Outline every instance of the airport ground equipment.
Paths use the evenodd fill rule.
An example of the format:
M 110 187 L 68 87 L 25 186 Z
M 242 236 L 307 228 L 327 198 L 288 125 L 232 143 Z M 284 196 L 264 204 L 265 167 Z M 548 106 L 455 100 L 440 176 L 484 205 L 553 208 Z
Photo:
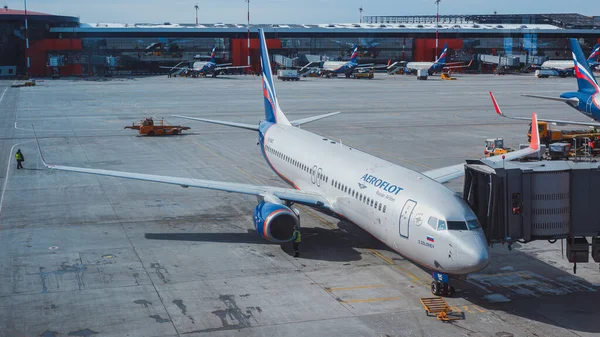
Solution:
M 298 81 L 300 78 L 298 71 L 299 70 L 293 69 L 279 69 L 277 72 L 277 77 L 279 80 L 288 81 Z
M 462 317 L 454 316 L 447 315 L 452 312 L 452 310 L 445 300 L 441 297 L 434 297 L 432 298 L 421 298 L 420 301 L 424 307 L 427 316 L 430 316 L 430 314 L 434 314 L 438 320 L 445 322 L 462 319 Z
M 354 78 L 359 79 L 373 79 L 374 77 L 374 72 L 372 69 L 368 71 L 358 71 L 353 74 Z
M 518 242 L 522 244 L 536 240 L 547 240 L 551 243 L 565 239 L 567 244 L 566 256 L 569 262 L 575 263 L 574 272 L 577 262 L 587 262 L 590 248 L 587 238 L 591 237 L 593 261 L 600 263 L 600 224 L 595 196 L 600 185 L 600 163 L 593 161 L 569 161 L 501 162 L 493 163 L 482 160 L 475 160 L 466 162 L 463 196 L 479 219 L 489 244 L 507 244 L 510 250 L 513 243 Z
M 503 138 L 494 138 L 490 139 L 486 139 L 485 144 L 484 155 L 487 157 L 491 157 L 505 154 L 511 151 L 512 149 L 504 147 L 504 142 Z
M 126 126 L 125 129 L 132 129 L 139 130 L 139 134 L 144 135 L 152 136 L 159 135 L 174 135 L 181 134 L 183 130 L 188 130 L 191 128 L 187 126 L 174 125 L 170 125 L 166 124 L 164 120 L 160 120 L 159 122 L 155 122 L 152 117 L 146 118 L 139 124 L 134 123 L 130 126 Z
M 550 160 L 564 159 L 565 160 L 569 159 L 571 151 L 571 143 L 561 142 L 559 143 L 553 143 L 549 145 L 548 152 L 548 156 Z
M 418 69 L 417 72 L 417 79 L 420 80 L 427 80 L 429 73 L 428 74 L 428 69 Z
M 442 80 L 454 80 L 458 79 L 456 77 L 452 77 L 449 72 L 442 72 L 440 76 Z
M 538 128 L 540 135 L 540 142 L 547 145 L 558 142 L 567 142 L 572 143 L 575 139 L 577 147 L 587 138 L 595 140 L 600 138 L 600 131 L 595 129 L 579 130 L 554 130 L 550 128 L 548 122 L 538 121 Z M 532 138 L 531 137 L 531 125 L 528 132 L 528 139 Z

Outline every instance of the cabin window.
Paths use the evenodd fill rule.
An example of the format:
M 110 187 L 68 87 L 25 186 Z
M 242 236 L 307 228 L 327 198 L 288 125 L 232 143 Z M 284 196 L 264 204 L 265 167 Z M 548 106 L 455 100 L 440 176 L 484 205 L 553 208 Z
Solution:
M 374 206 L 377 210 L 378 204 L 378 202 L 375 202 L 374 205 Z
M 374 200 L 371 200 L 370 204 L 371 208 L 372 206 L 373 208 Z
M 383 208 L 383 213 L 386 213 L 386 205 L 384 205 Z
M 380 212 L 382 210 L 382 206 L 380 202 L 378 209 Z

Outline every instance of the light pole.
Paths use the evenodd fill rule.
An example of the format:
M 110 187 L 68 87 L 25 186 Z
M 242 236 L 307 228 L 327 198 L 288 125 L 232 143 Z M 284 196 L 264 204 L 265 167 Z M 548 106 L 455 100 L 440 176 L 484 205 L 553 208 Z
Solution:
M 196 16 L 196 26 L 198 26 L 198 11 L 199 7 L 197 3 L 194 7 L 195 8 Z
M 30 61 L 29 54 L 28 50 L 29 50 L 28 29 L 27 7 L 27 0 L 24 0 L 24 4 L 25 24 L 25 31 L 26 49 L 25 53 L 26 59 L 26 74 L 30 76 Z
M 363 10 L 362 5 L 359 9 L 360 15 L 360 23 L 362 23 L 362 14 Z
M 438 33 L 439 19 L 439 4 L 441 0 L 435 0 L 436 6 L 437 6 L 436 15 L 436 48 L 435 57 L 435 61 L 437 61 L 439 53 L 438 48 L 438 41 L 439 37 Z
M 247 61 L 247 65 L 250 66 L 250 0 L 244 0 L 246 1 L 248 5 L 247 6 L 247 48 L 248 56 Z

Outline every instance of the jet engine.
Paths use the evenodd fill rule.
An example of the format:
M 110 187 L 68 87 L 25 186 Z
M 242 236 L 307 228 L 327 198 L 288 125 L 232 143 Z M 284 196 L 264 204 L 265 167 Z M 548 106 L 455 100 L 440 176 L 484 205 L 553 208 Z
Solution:
M 299 219 L 292 209 L 282 204 L 263 200 L 256 207 L 253 214 L 253 219 L 256 230 L 261 236 L 270 241 L 280 243 L 291 241 L 295 226 L 299 224 Z

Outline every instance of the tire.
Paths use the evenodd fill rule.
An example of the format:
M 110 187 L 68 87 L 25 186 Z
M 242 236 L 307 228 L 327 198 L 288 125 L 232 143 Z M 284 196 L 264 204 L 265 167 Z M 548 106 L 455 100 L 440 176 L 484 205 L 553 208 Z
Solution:
M 148 134 L 148 136 L 154 136 L 155 135 L 154 131 L 150 131 Z
M 441 294 L 441 290 L 439 285 L 438 282 L 434 281 L 431 284 L 431 292 L 433 295 L 440 296 Z
M 179 134 L 179 130 L 175 129 L 176 130 L 173 130 L 172 134 L 174 135 L 178 135 Z

